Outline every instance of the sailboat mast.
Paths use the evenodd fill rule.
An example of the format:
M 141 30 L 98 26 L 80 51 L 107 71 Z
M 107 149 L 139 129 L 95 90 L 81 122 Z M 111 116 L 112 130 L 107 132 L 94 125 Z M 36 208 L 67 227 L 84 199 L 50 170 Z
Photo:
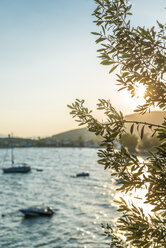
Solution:
M 14 163 L 14 159 L 13 146 L 11 135 L 9 134 L 10 143 L 11 151 L 11 162 L 13 166 Z
M 13 143 L 12 145 L 11 154 L 12 152 L 11 157 L 12 166 L 14 164 L 14 160 L 13 147 Z

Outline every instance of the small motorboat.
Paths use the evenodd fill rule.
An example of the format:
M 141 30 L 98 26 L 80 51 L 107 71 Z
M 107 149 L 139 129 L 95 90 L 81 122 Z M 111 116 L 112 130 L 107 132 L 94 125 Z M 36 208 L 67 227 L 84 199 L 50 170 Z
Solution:
M 70 176 L 73 177 L 88 177 L 90 175 L 89 172 L 82 172 L 78 173 L 74 175 Z
M 80 172 L 82 173 L 78 173 L 77 172 L 76 177 L 85 177 L 89 176 L 89 172 Z
M 51 216 L 55 213 L 51 207 L 42 208 L 40 207 L 32 207 L 30 208 L 25 208 L 18 210 L 21 212 L 27 217 L 43 216 Z

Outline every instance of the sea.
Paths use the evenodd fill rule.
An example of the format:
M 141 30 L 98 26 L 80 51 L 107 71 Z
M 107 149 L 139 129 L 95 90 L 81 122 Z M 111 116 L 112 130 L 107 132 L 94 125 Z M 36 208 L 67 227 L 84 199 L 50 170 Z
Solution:
M 112 224 L 116 222 L 117 214 L 116 208 L 114 204 L 114 199 L 116 195 L 116 187 L 114 179 L 110 175 L 109 171 L 104 170 L 103 166 L 98 164 L 97 148 L 14 148 L 15 163 L 26 163 L 32 168 L 30 173 L 22 174 L 5 174 L 0 169 L 0 248 L 99 248 L 108 247 L 109 239 L 104 234 L 101 224 Z M 25 218 L 19 209 L 34 206 L 42 206 L 51 206 L 55 210 L 55 214 L 50 217 L 41 217 Z M 0 154 L 1 168 L 10 166 L 10 156 L 5 149 L 0 149 Z M 77 173 L 83 172 L 87 170 L 90 174 L 89 177 L 72 177 Z

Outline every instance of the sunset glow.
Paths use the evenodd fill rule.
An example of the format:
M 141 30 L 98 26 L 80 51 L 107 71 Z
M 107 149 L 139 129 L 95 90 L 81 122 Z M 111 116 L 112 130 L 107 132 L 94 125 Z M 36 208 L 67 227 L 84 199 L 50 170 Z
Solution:
M 0 94 L 1 102 L 0 108 L 1 118 L 1 125 L 0 134 L 7 134 L 13 131 L 16 136 L 32 137 L 33 136 L 47 136 L 77 128 L 78 126 L 72 119 L 66 104 L 71 104 L 76 98 L 85 99 L 87 105 L 95 109 L 97 100 L 101 98 L 110 100 L 113 106 L 124 113 L 124 115 L 131 114 L 136 106 L 144 103 L 143 95 L 145 90 L 142 87 L 136 90 L 136 96 L 131 101 L 126 91 L 118 92 L 115 76 L 108 73 L 109 67 L 100 65 L 100 60 L 97 56 L 97 47 L 95 43 L 95 37 L 90 33 L 97 30 L 92 14 L 96 4 L 92 0 L 82 1 L 74 0 L 70 1 L 34 0 L 23 1 L 19 0 L 10 1 L 1 1 L 0 6 L 0 13 L 1 19 L 0 26 L 1 36 L 0 45 L 1 49 L 0 68 L 0 78 L 1 90 Z M 152 21 L 157 19 L 160 21 L 165 18 L 165 12 L 158 8 L 161 4 L 157 1 L 152 1 L 149 7 L 149 2 L 142 1 L 133 1 L 133 14 L 132 21 L 134 25 L 156 25 Z M 144 9 L 140 6 L 144 4 Z M 142 19 L 140 20 L 140 15 L 141 13 Z
M 136 86 L 135 91 L 135 98 L 134 96 L 135 100 L 135 101 L 137 105 L 141 105 L 145 104 L 145 99 L 146 87 L 142 84 L 138 86 Z

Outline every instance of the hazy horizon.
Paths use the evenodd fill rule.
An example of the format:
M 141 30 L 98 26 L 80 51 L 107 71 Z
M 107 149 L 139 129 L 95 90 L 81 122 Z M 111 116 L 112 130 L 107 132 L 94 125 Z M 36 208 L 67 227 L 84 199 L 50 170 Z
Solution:
M 79 127 L 69 114 L 70 110 L 67 108 L 67 104 L 71 104 L 77 98 L 86 100 L 86 105 L 90 108 L 94 110 L 98 99 L 101 98 L 109 99 L 115 108 L 122 111 L 125 115 L 132 114 L 140 99 L 130 99 L 129 93 L 123 92 L 118 92 L 118 88 L 115 84 L 115 76 L 108 73 L 109 68 L 101 65 L 96 51 L 98 47 L 95 43 L 95 37 L 90 33 L 98 30 L 93 22 L 94 18 L 91 14 L 95 8 L 94 0 L 73 0 L 69 1 L 61 0 L 28 0 L 24 1 L 18 0 L 2 0 L 0 3 L 0 17 L 1 15 L 0 30 L 1 34 L 0 47 L 1 52 L 0 65 L 1 70 L 0 77 L 1 90 L 0 94 L 1 100 L 0 108 L 1 120 L 0 134 L 7 134 L 13 132 L 14 136 L 25 137 L 39 136 L 44 137 L 71 130 Z M 150 26 L 154 25 L 157 19 L 162 23 L 165 19 L 165 0 L 139 1 L 133 0 L 132 19 L 134 25 L 145 25 Z M 99 116 L 95 110 L 94 112 L 98 118 Z
M 150 111 L 152 112 L 148 112 L 144 115 L 139 115 L 138 113 L 134 113 L 127 115 L 125 115 L 127 121 L 128 120 L 136 120 L 148 122 L 155 124 L 162 124 L 163 118 L 165 117 L 166 119 L 166 111 Z M 87 126 L 76 126 L 78 127 L 74 128 L 63 131 L 57 133 L 53 133 L 49 135 L 43 136 L 36 135 L 30 136 L 25 136 L 15 135 L 14 133 L 4 134 L 0 133 L 0 138 L 5 138 L 9 136 L 9 134 L 16 138 L 21 138 L 25 139 L 23 138 L 28 139 L 28 138 L 33 139 L 44 138 L 50 137 L 56 135 L 62 134 L 63 133 L 67 133 L 73 131 L 77 129 L 81 129 Z M 156 116 L 156 113 L 158 113 L 160 114 Z

